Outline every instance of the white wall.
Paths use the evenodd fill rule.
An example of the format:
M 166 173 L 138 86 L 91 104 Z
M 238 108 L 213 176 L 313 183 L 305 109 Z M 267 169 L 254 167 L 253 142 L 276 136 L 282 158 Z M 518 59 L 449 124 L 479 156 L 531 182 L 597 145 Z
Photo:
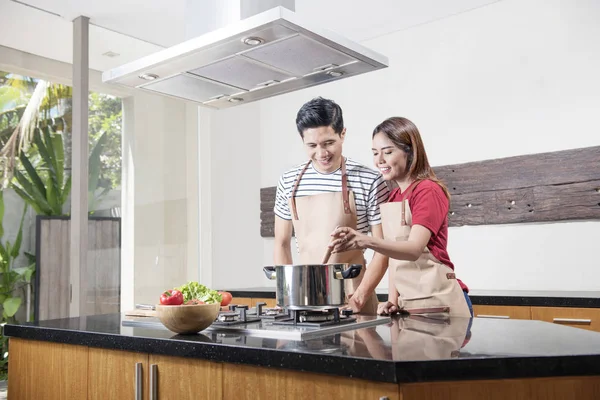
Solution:
M 259 127 L 252 134 L 261 144 L 244 142 L 246 153 L 238 152 L 234 164 L 241 168 L 235 175 L 237 180 L 253 179 L 260 174 L 258 185 L 247 194 L 254 202 L 260 187 L 274 186 L 280 173 L 305 159 L 294 124 L 296 112 L 304 102 L 317 95 L 333 98 L 343 107 L 348 134 L 344 153 L 371 166 L 370 133 L 377 123 L 391 115 L 402 115 L 414 121 L 420 129 L 432 164 L 439 165 L 599 145 L 600 82 L 596 72 L 600 70 L 600 23 L 600 3 L 592 0 L 506 0 L 473 11 L 380 37 L 364 43 L 389 57 L 391 67 L 385 70 L 261 101 L 259 123 L 239 109 L 230 113 L 231 119 L 244 118 L 249 127 Z M 449 250 L 460 277 L 473 289 L 541 289 L 596 290 L 600 289 L 600 260 L 586 253 L 594 248 L 600 236 L 600 221 L 450 228 Z M 273 241 L 252 236 L 240 243 L 239 249 L 247 255 L 244 265 L 214 265 L 231 272 L 221 281 L 231 287 L 242 287 L 265 282 L 254 277 L 263 265 L 271 262 Z M 254 214 L 250 233 L 258 234 L 259 208 L 257 203 Z M 243 279 L 236 274 L 250 267 L 255 271 Z M 230 163 L 220 178 L 231 179 Z M 262 258 L 255 256 L 255 245 L 262 244 Z M 251 169 L 259 161 L 260 171 Z M 234 224 L 230 217 L 221 223 Z M 227 249 L 216 248 L 217 255 Z M 387 287 L 384 279 L 379 287 Z M 238 131 L 235 139 L 243 138 Z
M 260 103 L 251 103 L 239 107 L 213 112 L 210 117 L 211 179 L 211 217 L 212 235 L 211 239 L 212 263 L 212 287 L 219 288 L 265 286 L 269 283 L 262 272 L 263 248 L 260 236 L 260 221 L 259 217 L 260 199 L 259 191 L 261 179 L 261 164 L 260 159 L 262 150 L 260 136 L 256 133 L 261 132 Z

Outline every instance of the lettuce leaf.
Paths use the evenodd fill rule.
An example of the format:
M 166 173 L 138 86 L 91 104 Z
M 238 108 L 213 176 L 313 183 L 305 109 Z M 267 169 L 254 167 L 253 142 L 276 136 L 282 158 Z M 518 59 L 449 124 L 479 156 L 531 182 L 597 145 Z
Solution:
M 207 287 L 195 281 L 191 281 L 177 288 L 176 289 L 182 292 L 184 298 L 184 302 L 194 299 L 200 300 L 207 304 L 218 303 L 220 304 L 222 300 L 222 296 L 218 292 Z

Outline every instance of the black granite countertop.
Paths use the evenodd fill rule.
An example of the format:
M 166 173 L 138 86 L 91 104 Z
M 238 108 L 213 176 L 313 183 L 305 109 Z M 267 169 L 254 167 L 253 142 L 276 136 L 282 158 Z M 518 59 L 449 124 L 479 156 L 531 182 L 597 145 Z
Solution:
M 476 319 L 454 318 L 450 320 L 435 320 L 416 317 L 404 318 L 395 317 L 390 324 L 354 330 L 317 339 L 301 341 L 262 338 L 231 333 L 225 334 L 207 331 L 194 335 L 178 335 L 164 329 L 158 329 L 124 326 L 123 321 L 126 317 L 120 314 L 104 315 L 7 325 L 3 328 L 5 335 L 12 337 L 122 350 L 204 359 L 219 362 L 237 363 L 337 375 L 393 383 L 450 380 L 499 379 L 558 376 L 600 375 L 600 333 L 538 321 L 522 320 Z
M 473 304 L 478 305 L 532 306 L 549 307 L 570 307 L 593 308 L 600 308 L 600 291 L 538 291 L 532 290 L 528 291 L 522 290 L 481 290 L 471 289 L 469 294 Z M 235 297 L 275 298 L 275 287 L 255 287 L 252 288 L 222 289 L 229 291 Z M 377 294 L 380 301 L 385 301 L 387 298 L 387 289 L 377 289 Z

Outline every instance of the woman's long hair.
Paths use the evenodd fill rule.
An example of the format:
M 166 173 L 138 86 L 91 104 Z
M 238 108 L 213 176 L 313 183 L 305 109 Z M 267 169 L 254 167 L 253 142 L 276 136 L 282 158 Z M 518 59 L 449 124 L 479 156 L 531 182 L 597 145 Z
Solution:
M 438 179 L 429 164 L 426 152 L 419 132 L 414 123 L 407 119 L 402 117 L 391 117 L 379 124 L 373 131 L 373 137 L 379 133 L 383 133 L 393 142 L 395 146 L 407 153 L 407 168 L 406 173 L 412 180 L 416 181 L 428 179 L 438 184 L 442 189 L 449 200 L 450 194 L 445 184 Z

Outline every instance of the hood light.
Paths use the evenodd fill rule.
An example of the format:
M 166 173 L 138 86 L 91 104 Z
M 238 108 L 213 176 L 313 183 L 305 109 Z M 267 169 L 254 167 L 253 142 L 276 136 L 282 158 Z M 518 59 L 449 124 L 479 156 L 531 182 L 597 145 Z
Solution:
M 159 76 L 154 74 L 144 73 L 145 74 L 140 74 L 138 77 L 145 80 L 154 80 L 158 78 Z
M 339 77 L 343 75 L 343 72 L 339 71 L 327 71 L 326 74 L 332 77 Z
M 257 46 L 264 43 L 266 41 L 265 40 L 259 37 L 247 37 L 242 39 L 243 43 L 250 46 Z
M 234 103 L 242 102 L 244 100 L 241 98 L 233 97 L 228 100 L 229 102 Z

